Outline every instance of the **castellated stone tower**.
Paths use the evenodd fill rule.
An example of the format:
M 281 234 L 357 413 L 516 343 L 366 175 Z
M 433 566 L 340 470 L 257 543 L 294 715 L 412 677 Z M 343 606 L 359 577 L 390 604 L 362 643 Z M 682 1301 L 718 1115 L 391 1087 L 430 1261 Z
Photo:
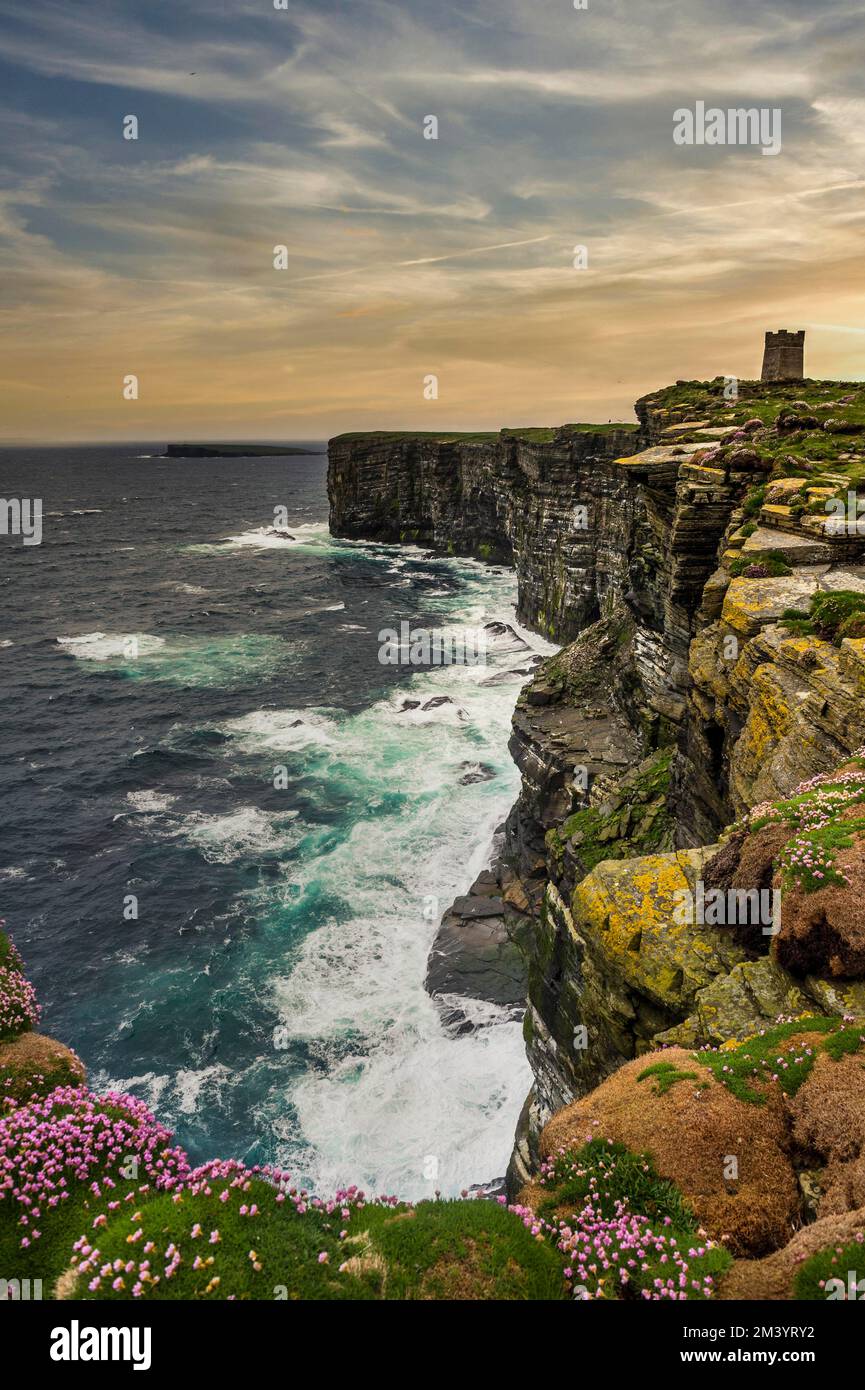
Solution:
M 780 330 L 776 332 L 766 331 L 761 380 L 768 381 L 782 379 L 804 379 L 804 345 L 805 329 L 795 332 Z

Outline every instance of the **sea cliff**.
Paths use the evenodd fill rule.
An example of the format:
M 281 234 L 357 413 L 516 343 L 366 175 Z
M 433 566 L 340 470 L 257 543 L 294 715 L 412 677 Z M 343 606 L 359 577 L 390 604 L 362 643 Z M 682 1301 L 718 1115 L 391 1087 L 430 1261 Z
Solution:
M 518 698 L 509 745 L 523 778 L 496 868 L 505 930 L 525 961 L 528 982 L 523 1034 L 535 1080 L 520 1121 L 508 1180 L 511 1196 L 534 1180 L 551 1151 L 550 1122 L 601 1090 L 631 1060 L 668 1048 L 729 1048 L 793 1019 L 865 1018 L 865 981 L 848 938 L 858 932 L 852 873 L 802 886 L 795 869 L 802 822 L 785 809 L 812 795 L 811 785 L 859 777 L 865 720 L 865 532 L 848 497 L 864 476 L 865 394 L 860 383 L 742 381 L 732 401 L 719 380 L 679 383 L 638 400 L 633 432 L 570 427 L 486 440 L 342 437 L 331 442 L 329 491 L 336 534 L 411 540 L 460 552 L 514 561 L 519 585 L 518 615 L 563 647 L 539 667 Z M 774 889 L 791 905 L 782 926 L 742 930 L 729 921 L 681 921 L 678 908 L 708 887 L 752 893 Z M 815 1152 L 782 1126 L 777 1140 L 792 1161 L 791 1227 L 840 1208 L 813 1198 Z M 751 1256 L 778 1247 L 777 1232 L 739 1244 Z M 756 818 L 768 806 L 777 825 L 769 848 Z M 856 831 L 848 854 L 861 855 Z

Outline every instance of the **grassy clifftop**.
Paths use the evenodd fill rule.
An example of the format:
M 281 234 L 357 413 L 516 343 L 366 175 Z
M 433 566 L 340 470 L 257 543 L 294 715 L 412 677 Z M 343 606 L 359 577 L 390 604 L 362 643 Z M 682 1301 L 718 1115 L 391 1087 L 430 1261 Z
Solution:
M 505 428 L 498 431 L 463 432 L 451 431 L 375 431 L 342 433 L 331 440 L 331 444 L 344 444 L 356 442 L 382 442 L 406 440 L 425 440 L 441 443 L 488 443 L 509 438 L 513 438 L 533 443 L 551 443 L 570 434 L 611 434 L 621 431 L 637 431 L 639 427 L 636 423 L 620 422 L 610 422 L 605 424 L 585 423 L 571 423 L 552 427 L 521 427 Z

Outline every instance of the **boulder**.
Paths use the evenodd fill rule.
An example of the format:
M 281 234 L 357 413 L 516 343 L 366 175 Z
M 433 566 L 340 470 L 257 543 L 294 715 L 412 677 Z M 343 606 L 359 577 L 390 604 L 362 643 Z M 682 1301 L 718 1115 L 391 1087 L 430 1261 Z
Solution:
M 675 1182 L 709 1235 L 724 1242 L 733 1253 L 754 1256 L 785 1244 L 799 1212 L 799 1189 L 787 1150 L 786 1119 L 780 1093 L 772 1092 L 761 1106 L 738 1099 L 685 1049 L 673 1048 L 645 1055 L 625 1064 L 591 1093 L 563 1109 L 550 1120 L 541 1134 L 540 1150 L 543 1157 L 597 1138 L 611 1139 L 650 1156 L 659 1175 Z M 673 1084 L 660 1080 L 653 1068 L 660 1066 L 678 1074 Z M 529 1187 L 523 1194 L 526 1206 L 538 1197 Z M 732 1158 L 737 1162 L 737 1178 L 728 1177 Z

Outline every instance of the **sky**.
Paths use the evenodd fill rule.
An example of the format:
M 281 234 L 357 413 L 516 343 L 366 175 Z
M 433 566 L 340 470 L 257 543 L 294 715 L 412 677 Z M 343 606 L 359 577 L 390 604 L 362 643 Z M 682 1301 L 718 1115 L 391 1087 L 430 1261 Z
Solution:
M 759 375 L 764 330 L 805 328 L 808 375 L 862 380 L 865 363 L 865 15 L 859 0 L 592 0 L 581 10 L 570 0 L 288 0 L 284 10 L 265 0 L 0 0 L 0 441 L 227 439 L 320 440 L 347 429 L 484 429 L 632 418 L 635 398 L 675 379 Z M 780 110 L 782 150 L 768 157 L 757 146 L 676 144 L 674 111 L 717 106 Z M 124 139 L 129 115 L 138 119 L 138 139 Z M 576 246 L 586 247 L 586 267 L 574 266 Z M 273 265 L 276 246 L 285 246 L 284 269 Z

